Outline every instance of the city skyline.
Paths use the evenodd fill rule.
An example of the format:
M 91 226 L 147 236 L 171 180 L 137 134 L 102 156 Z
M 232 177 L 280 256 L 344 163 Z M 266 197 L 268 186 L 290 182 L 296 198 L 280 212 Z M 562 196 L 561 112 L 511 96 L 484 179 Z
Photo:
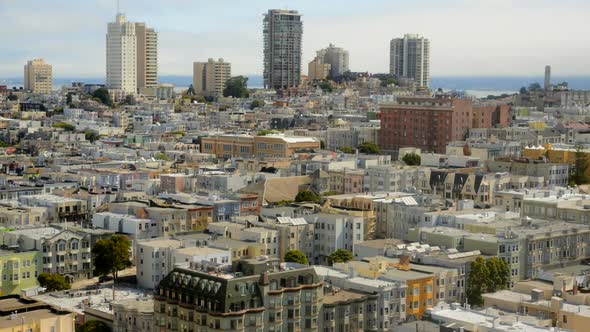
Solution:
M 302 64 L 312 61 L 316 51 L 331 43 L 348 50 L 351 54 L 350 67 L 352 71 L 388 72 L 389 42 L 394 37 L 408 33 L 420 34 L 431 40 L 433 52 L 431 56 L 432 76 L 498 76 L 537 75 L 548 63 L 561 75 L 588 75 L 590 45 L 580 44 L 578 40 L 584 28 L 584 8 L 590 9 L 590 4 L 577 0 L 571 0 L 559 4 L 547 1 L 520 1 L 516 6 L 509 0 L 475 1 L 456 0 L 441 4 L 427 0 L 428 6 L 398 2 L 370 1 L 362 4 L 352 3 L 342 6 L 333 1 L 317 4 L 307 0 L 282 4 L 270 1 L 260 1 L 246 6 L 235 1 L 220 3 L 189 2 L 174 0 L 164 8 L 153 1 L 121 0 L 121 9 L 131 21 L 145 22 L 156 29 L 161 38 L 159 66 L 161 75 L 190 75 L 194 60 L 221 57 L 232 63 L 234 74 L 262 75 L 262 15 L 270 8 L 298 10 L 303 16 L 304 28 Z M 53 64 L 56 77 L 78 76 L 83 77 L 104 77 L 104 27 L 116 12 L 116 0 L 99 0 L 88 3 L 79 3 L 69 0 L 59 0 L 48 4 L 41 2 L 33 4 L 38 10 L 31 12 L 32 2 L 24 3 L 0 1 L 0 18 L 17 33 L 8 35 L 4 45 L 14 43 L 17 47 L 6 47 L 0 55 L 0 76 L 5 77 L 19 77 L 22 64 L 27 59 L 40 57 Z M 34 19 L 40 14 L 53 20 Z

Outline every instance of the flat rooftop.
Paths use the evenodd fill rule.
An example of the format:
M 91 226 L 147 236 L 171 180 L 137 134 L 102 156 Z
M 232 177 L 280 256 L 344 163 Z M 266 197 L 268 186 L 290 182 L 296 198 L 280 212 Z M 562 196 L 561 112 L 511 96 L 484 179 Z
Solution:
M 367 296 L 367 294 L 357 292 L 342 290 L 340 290 L 332 294 L 328 292 L 324 294 L 324 296 L 323 301 L 324 305 L 328 305 L 340 302 L 344 302 L 344 301 L 361 299 Z
M 28 325 L 41 320 L 49 318 L 63 316 L 59 314 L 48 309 L 39 309 L 17 314 L 13 320 L 11 315 L 0 317 L 0 329 L 16 328 L 17 326 L 19 329 L 22 324 Z
M 32 299 L 49 304 L 55 307 L 82 314 L 85 306 L 108 314 L 113 314 L 112 306 L 110 307 L 113 298 L 112 287 L 104 287 L 99 289 L 89 290 L 74 290 L 59 292 L 48 293 L 31 297 Z M 139 290 L 135 288 L 120 286 L 116 286 L 115 291 L 115 297 L 116 301 L 134 300 L 143 299 L 147 297 L 143 290 Z

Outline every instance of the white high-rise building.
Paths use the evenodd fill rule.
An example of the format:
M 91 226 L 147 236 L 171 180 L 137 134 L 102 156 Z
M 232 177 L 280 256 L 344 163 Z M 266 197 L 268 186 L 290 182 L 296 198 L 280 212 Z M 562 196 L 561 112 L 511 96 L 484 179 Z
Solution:
M 402 38 L 396 38 L 391 40 L 390 47 L 390 74 L 404 78 L 412 79 L 419 87 L 428 88 L 430 84 L 430 44 L 428 39 L 418 35 L 407 34 Z
M 133 94 L 137 93 L 137 45 L 136 26 L 133 22 L 128 22 L 124 14 L 118 12 L 115 22 L 108 23 L 108 30 L 106 38 L 106 82 L 107 88 L 112 89 L 121 90 L 128 94 Z

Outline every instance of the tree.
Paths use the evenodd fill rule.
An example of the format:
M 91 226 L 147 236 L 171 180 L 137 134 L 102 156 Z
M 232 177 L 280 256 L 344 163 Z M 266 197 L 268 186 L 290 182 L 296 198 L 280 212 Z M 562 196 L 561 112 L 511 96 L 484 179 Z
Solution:
M 113 103 L 109 93 L 107 89 L 105 88 L 100 88 L 96 90 L 95 90 L 92 95 L 93 97 L 98 99 L 103 104 L 108 106 L 112 106 Z
M 15 95 L 11 93 L 9 93 L 8 97 L 7 95 L 7 100 L 10 101 L 17 101 L 18 99 L 19 98 Z
M 91 320 L 86 322 L 77 329 L 78 332 L 109 332 L 113 331 L 111 329 L 105 322 L 97 320 Z
M 132 265 L 129 259 L 130 241 L 124 235 L 113 235 L 110 239 L 106 239 L 97 241 L 92 250 L 94 265 L 95 263 L 94 272 L 95 275 L 106 277 L 110 273 L 113 277 L 113 300 L 115 300 L 115 296 L 114 285 L 118 278 L 118 272 Z
M 57 106 L 53 109 L 53 113 L 55 114 L 59 113 L 63 113 L 63 109 L 64 111 L 63 107 L 59 106 Z
M 344 263 L 353 260 L 353 256 L 351 252 L 347 250 L 342 249 L 338 249 L 328 256 L 328 262 L 331 266 L 335 263 Z
M 466 291 L 467 299 L 470 304 L 475 305 L 479 305 L 483 304 L 482 293 L 485 293 L 491 283 L 490 277 L 490 273 L 483 257 L 476 257 L 476 260 L 471 263 L 471 269 L 468 277 Z
M 332 85 L 329 81 L 324 81 L 326 80 L 322 81 L 317 85 L 322 89 L 323 92 L 327 92 L 329 93 L 333 92 L 334 89 Z
M 188 89 L 187 91 L 187 95 L 192 96 L 196 95 L 194 88 L 192 84 L 190 84 Z
M 350 154 L 354 153 L 354 151 L 351 147 L 347 146 L 345 146 L 338 149 L 343 153 Z
M 168 156 L 164 153 L 163 153 L 159 152 L 161 153 L 156 153 L 154 156 L 154 158 L 158 160 L 169 161 L 169 160 Z
M 540 83 L 534 82 L 536 83 L 531 83 L 528 88 L 529 91 L 541 91 L 542 89 Z
M 578 185 L 585 184 L 589 183 L 589 179 L 586 173 L 589 164 L 587 154 L 583 152 L 580 146 L 576 146 L 576 151 L 574 155 L 574 166 L 573 173 L 570 178 L 570 183 Z
M 408 153 L 403 156 L 402 159 L 406 164 L 406 165 L 413 166 L 419 166 L 421 163 L 421 156 L 417 154 L 412 152 L 413 153 Z
M 506 289 L 509 279 L 510 271 L 507 263 L 503 260 L 496 257 L 492 257 L 486 261 L 486 265 L 490 274 L 490 279 L 491 283 L 487 291 L 490 292 L 495 292 L 502 289 Z
M 257 136 L 264 136 L 271 135 L 277 133 L 275 130 L 262 129 L 257 131 Z
M 45 272 L 38 275 L 37 279 L 41 287 L 47 288 L 45 289 L 50 292 L 57 291 L 66 290 L 71 288 L 70 284 L 66 280 L 64 276 L 56 274 L 50 274 Z
M 72 125 L 67 123 L 59 122 L 58 123 L 54 123 L 52 127 L 55 128 L 61 128 L 65 130 L 66 131 L 73 131 L 75 130 L 75 126 Z
M 529 93 L 528 92 L 526 88 L 526 86 L 525 88 L 524 86 L 520 88 L 519 92 L 521 95 L 525 95 Z
M 250 105 L 250 110 L 254 110 L 254 109 L 265 105 L 264 101 L 263 100 L 255 99 L 255 101 L 254 99 Z
M 89 129 L 86 129 L 85 132 L 85 138 L 87 141 L 94 142 L 99 139 L 100 139 L 100 135 L 96 132 L 93 131 Z
M 316 195 L 316 194 L 309 190 L 304 190 L 302 191 L 301 191 L 296 195 L 295 200 L 297 202 L 319 202 L 320 198 L 320 197 Z
M 366 154 L 380 154 L 380 150 L 378 146 L 376 144 L 369 142 L 363 142 L 358 146 L 359 152 Z
M 307 265 L 310 263 L 304 253 L 299 250 L 290 250 L 285 254 L 284 259 L 285 262 L 290 262 Z
M 249 94 L 247 87 L 248 78 L 243 76 L 236 76 L 232 77 L 226 81 L 225 87 L 223 91 L 223 96 L 225 97 L 244 98 L 248 98 Z

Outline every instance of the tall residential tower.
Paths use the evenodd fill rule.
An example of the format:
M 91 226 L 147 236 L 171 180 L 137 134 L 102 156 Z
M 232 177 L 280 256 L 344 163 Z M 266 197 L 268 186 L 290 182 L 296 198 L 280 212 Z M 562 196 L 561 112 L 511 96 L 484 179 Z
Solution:
M 46 63 L 45 63 L 43 59 L 35 59 L 27 62 L 24 68 L 24 88 L 26 91 L 30 91 L 34 93 L 45 94 L 50 94 L 52 90 L 52 66 Z
M 544 86 L 544 90 L 547 91 L 549 91 L 551 87 L 551 67 L 552 66 L 548 65 L 546 66 L 545 67 Z
M 137 41 L 137 85 L 140 92 L 145 88 L 155 88 L 158 84 L 158 66 L 157 62 L 158 58 L 158 36 L 154 29 L 147 27 L 145 23 L 136 23 L 135 25 Z
M 301 74 L 302 35 L 303 31 L 301 16 L 297 11 L 291 10 L 269 10 L 265 16 L 263 22 L 264 52 L 264 85 L 266 89 L 284 90 L 300 86 Z
M 106 37 L 106 84 L 109 89 L 121 90 L 128 94 L 137 94 L 139 89 L 148 88 L 155 88 L 157 85 L 157 34 L 153 29 L 149 28 L 143 23 L 135 23 L 127 21 L 124 14 L 118 12 L 115 22 L 108 23 L 108 31 Z
M 390 74 L 400 77 L 412 79 L 416 83 L 418 87 L 428 88 L 430 84 L 430 43 L 428 39 L 417 35 L 407 34 L 402 38 L 396 38 L 391 40 L 390 45 Z

